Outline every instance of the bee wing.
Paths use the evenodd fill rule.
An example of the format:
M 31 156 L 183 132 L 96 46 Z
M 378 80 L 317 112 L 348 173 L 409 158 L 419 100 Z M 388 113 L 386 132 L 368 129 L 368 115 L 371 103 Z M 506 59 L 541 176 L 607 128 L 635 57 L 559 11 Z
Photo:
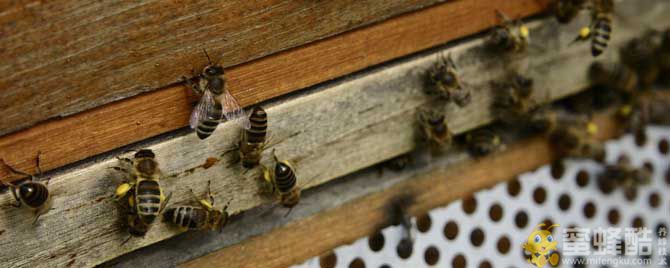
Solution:
M 221 98 L 221 102 L 223 110 L 222 116 L 226 118 L 229 121 L 236 121 L 246 129 L 250 129 L 250 122 L 247 116 L 244 111 L 241 107 L 236 99 L 230 94 L 228 90 L 225 90 Z
M 205 90 L 203 95 L 194 109 L 191 115 L 190 120 L 190 128 L 195 129 L 200 121 L 206 118 L 208 111 L 212 109 L 215 104 L 215 100 L 212 94 L 209 90 Z

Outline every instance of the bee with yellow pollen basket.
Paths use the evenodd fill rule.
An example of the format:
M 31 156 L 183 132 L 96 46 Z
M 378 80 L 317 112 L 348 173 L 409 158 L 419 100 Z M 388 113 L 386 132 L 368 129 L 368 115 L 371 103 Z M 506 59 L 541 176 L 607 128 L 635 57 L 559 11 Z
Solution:
M 534 231 L 527 237 L 527 242 L 523 244 L 523 249 L 531 254 L 527 260 L 527 261 L 539 268 L 543 267 L 548 263 L 552 266 L 557 266 L 560 260 L 560 256 L 557 250 L 557 243 L 551 233 L 552 228 L 560 226 L 559 224 L 554 224 L 544 229 L 540 229 L 546 225 L 542 223 L 536 226 Z

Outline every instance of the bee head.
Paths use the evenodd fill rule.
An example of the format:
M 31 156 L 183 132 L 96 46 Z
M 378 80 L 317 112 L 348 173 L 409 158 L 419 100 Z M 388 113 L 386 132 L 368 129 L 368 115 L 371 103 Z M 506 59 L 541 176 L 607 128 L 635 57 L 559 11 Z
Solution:
M 223 67 L 216 65 L 207 65 L 203 70 L 203 75 L 208 78 L 224 75 L 224 71 Z
M 137 158 L 155 158 L 155 155 L 152 150 L 148 149 L 142 149 L 135 153 L 134 157 Z

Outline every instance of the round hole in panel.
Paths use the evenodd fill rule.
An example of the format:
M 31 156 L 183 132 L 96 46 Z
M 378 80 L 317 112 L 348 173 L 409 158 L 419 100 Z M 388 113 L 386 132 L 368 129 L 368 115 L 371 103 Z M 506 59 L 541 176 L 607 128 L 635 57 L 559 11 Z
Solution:
M 430 215 L 427 213 L 417 218 L 417 228 L 420 232 L 424 233 L 429 231 L 432 224 L 432 221 Z
M 465 255 L 459 254 L 455 256 L 452 261 L 452 267 L 457 268 L 462 268 L 466 267 L 467 263 Z
M 356 257 L 349 265 L 349 268 L 365 268 L 365 262 L 360 257 Z
M 446 223 L 444 228 L 443 231 L 445 237 L 449 240 L 453 240 L 457 237 L 459 230 L 458 224 L 453 221 L 450 221 Z
M 635 143 L 638 147 L 642 147 L 646 144 L 648 140 L 648 136 L 645 129 L 644 128 L 634 132 Z
M 641 216 L 636 216 L 633 220 L 631 224 L 632 227 L 635 228 L 641 228 L 645 227 L 644 221 Z
M 468 197 L 462 200 L 462 208 L 465 213 L 470 214 L 474 213 L 477 207 L 477 202 L 473 195 Z
M 624 196 L 627 200 L 631 202 L 635 201 L 635 200 L 637 196 L 637 188 L 627 188 L 625 189 L 624 190 Z
M 565 165 L 562 160 L 556 160 L 551 164 L 550 169 L 550 173 L 553 179 L 558 180 L 562 178 L 565 173 Z
M 385 243 L 385 239 L 383 234 L 381 231 L 377 231 L 372 235 L 368 238 L 368 243 L 369 247 L 372 251 L 377 252 L 383 249 Z
M 592 201 L 589 201 L 584 205 L 583 210 L 583 214 L 586 218 L 590 219 L 594 217 L 597 209 L 595 205 Z
M 431 265 L 431 266 L 436 264 L 439 260 L 440 254 L 439 250 L 434 246 L 433 247 L 432 245 L 428 247 L 424 253 L 424 259 L 426 263 L 426 264 Z
M 658 144 L 658 151 L 662 154 L 667 155 L 670 150 L 670 144 L 666 138 L 664 138 L 660 140 Z
M 507 184 L 507 191 L 510 196 L 514 197 L 518 195 L 520 193 L 521 189 L 521 185 L 518 178 L 514 178 L 516 179 L 510 180 Z
M 483 260 L 482 263 L 481 261 L 478 267 L 481 268 L 491 268 L 493 267 L 491 263 L 487 260 Z
M 492 205 L 489 210 L 489 216 L 492 221 L 497 222 L 503 217 L 503 209 L 501 205 L 497 203 L 496 203 Z
M 654 170 L 654 166 L 652 162 L 648 161 L 645 161 L 643 165 L 643 167 L 652 172 L 653 175 Z
M 525 228 L 528 222 L 528 216 L 525 211 L 520 211 L 516 213 L 515 220 L 514 219 L 516 226 L 520 229 L 521 229 Z
M 615 208 L 611 208 L 613 209 L 610 209 L 607 215 L 608 221 L 610 224 L 614 225 L 618 224 L 620 219 L 620 215 L 619 211 Z
M 661 199 L 660 195 L 656 192 L 654 192 L 650 194 L 649 199 L 649 205 L 653 208 L 657 208 L 659 207 L 661 203 Z
M 413 251 L 413 242 L 408 239 L 405 238 L 401 239 L 396 247 L 396 252 L 398 256 L 402 259 L 406 259 L 410 257 L 412 255 Z
M 588 185 L 590 178 L 589 173 L 584 170 L 580 170 L 576 175 L 575 180 L 577 185 L 581 187 L 586 187 L 584 186 Z
M 511 243 L 508 237 L 503 235 L 503 236 L 500 237 L 496 244 L 496 246 L 499 252 L 503 255 L 507 254 L 509 252 L 511 245 Z
M 562 211 L 566 211 L 570 208 L 571 204 L 571 199 L 569 195 L 565 193 L 564 193 L 562 194 L 561 194 L 558 200 L 558 206 Z
M 336 265 L 337 261 L 337 257 L 334 252 L 332 252 L 332 251 L 328 253 L 319 257 L 319 264 L 321 268 L 334 268 Z
M 546 191 L 543 187 L 539 186 L 533 191 L 533 200 L 538 204 L 543 204 L 546 199 Z
M 379 267 L 382 268 L 393 268 L 389 265 L 387 264 L 383 264 Z
M 478 247 L 482 245 L 485 239 L 485 235 L 483 230 L 480 228 L 476 228 L 471 232 L 470 236 L 470 240 L 473 246 Z

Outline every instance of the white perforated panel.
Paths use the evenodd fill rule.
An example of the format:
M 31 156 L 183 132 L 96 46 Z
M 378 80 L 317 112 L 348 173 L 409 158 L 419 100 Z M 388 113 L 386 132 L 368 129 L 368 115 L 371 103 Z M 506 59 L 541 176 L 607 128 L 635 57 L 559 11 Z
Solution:
M 413 219 L 414 223 L 412 231 L 416 238 L 411 255 L 406 258 L 399 257 L 396 248 L 403 232 L 398 225 L 382 229 L 383 243 L 378 235 L 370 245 L 370 238 L 362 238 L 352 244 L 336 248 L 330 256 L 316 257 L 294 267 L 386 267 L 484 267 L 533 267 L 525 261 L 521 247 L 537 224 L 547 220 L 562 225 L 554 231 L 560 250 L 563 244 L 562 232 L 569 226 L 590 228 L 603 227 L 629 227 L 641 224 L 652 232 L 654 250 L 649 267 L 668 267 L 658 264 L 661 260 L 657 247 L 657 226 L 670 226 L 670 179 L 666 175 L 668 168 L 667 142 L 670 138 L 670 128 L 650 127 L 648 140 L 643 147 L 636 146 L 631 135 L 606 143 L 607 163 L 614 163 L 621 154 L 628 154 L 634 166 L 653 165 L 653 179 L 651 183 L 638 189 L 636 195 L 625 195 L 623 190 L 619 188 L 606 195 L 598 186 L 597 177 L 603 167 L 592 161 L 565 161 L 565 172 L 558 178 L 553 178 L 549 165 L 520 176 L 515 180 L 476 193 L 473 198 L 454 202 L 447 206 L 430 211 L 427 217 L 421 217 L 419 226 L 428 231 L 422 232 L 417 229 L 417 219 Z M 600 267 L 601 265 L 586 265 L 585 267 Z M 637 267 L 645 265 L 636 264 L 628 267 Z M 634 255 L 623 258 L 640 258 Z

